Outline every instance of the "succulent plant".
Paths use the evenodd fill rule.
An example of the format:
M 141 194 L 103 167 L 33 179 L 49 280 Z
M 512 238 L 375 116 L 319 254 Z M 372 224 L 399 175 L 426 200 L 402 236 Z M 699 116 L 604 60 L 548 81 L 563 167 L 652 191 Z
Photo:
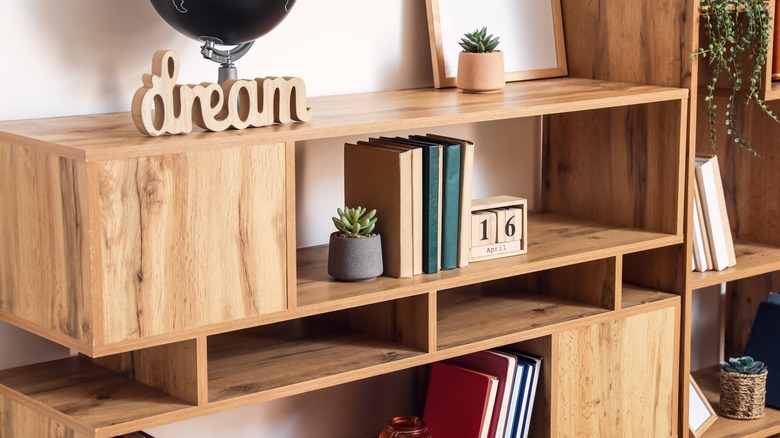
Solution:
M 729 372 L 733 372 L 743 374 L 760 374 L 765 373 L 767 369 L 765 364 L 760 361 L 755 361 L 751 356 L 746 356 L 739 358 L 729 358 L 728 362 L 722 361 L 721 365 L 724 371 Z
M 367 212 L 366 208 L 358 206 L 357 208 L 344 207 L 344 209 L 337 208 L 338 217 L 333 217 L 332 220 L 338 231 L 340 236 L 352 238 L 366 237 L 370 236 L 378 219 L 376 216 L 376 209 Z
M 499 43 L 499 37 L 494 38 L 492 34 L 487 35 L 487 28 L 483 26 L 482 30 L 478 29 L 473 32 L 464 34 L 459 44 L 465 52 L 474 53 L 485 53 L 494 51 Z

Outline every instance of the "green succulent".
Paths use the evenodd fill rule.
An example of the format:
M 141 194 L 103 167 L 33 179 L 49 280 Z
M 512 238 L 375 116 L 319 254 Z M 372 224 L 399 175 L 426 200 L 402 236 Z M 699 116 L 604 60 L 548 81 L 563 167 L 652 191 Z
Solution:
M 729 372 L 733 372 L 743 374 L 760 374 L 765 373 L 767 369 L 765 364 L 760 361 L 755 361 L 751 356 L 746 356 L 739 358 L 729 358 L 728 362 L 722 361 L 721 365 L 724 371 Z
M 474 53 L 482 53 L 491 52 L 496 49 L 496 48 L 499 43 L 499 37 L 494 38 L 492 34 L 487 35 L 487 28 L 483 26 L 482 30 L 478 29 L 473 32 L 464 34 L 459 44 L 465 52 Z
M 332 218 L 334 224 L 342 237 L 356 238 L 361 237 L 368 237 L 372 232 L 378 219 L 376 216 L 376 209 L 367 212 L 366 208 L 358 206 L 357 208 L 344 207 L 344 209 L 337 208 L 338 217 Z

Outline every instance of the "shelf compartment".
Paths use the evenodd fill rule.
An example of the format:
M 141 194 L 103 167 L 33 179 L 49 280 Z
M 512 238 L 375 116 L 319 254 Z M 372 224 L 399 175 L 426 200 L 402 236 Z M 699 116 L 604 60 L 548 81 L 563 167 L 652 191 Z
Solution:
M 444 350 L 491 340 L 497 345 L 501 345 L 502 341 L 513 342 L 549 334 L 561 324 L 602 314 L 614 309 L 615 279 L 614 269 L 609 269 L 614 259 L 604 259 L 545 271 L 446 290 L 437 292 L 437 318 L 438 350 Z
M 613 256 L 683 243 L 682 236 L 647 231 L 635 228 L 621 227 L 559 214 L 530 214 L 528 223 L 529 249 L 527 254 L 473 263 L 467 267 L 404 279 L 381 277 L 370 282 L 348 283 L 334 281 L 327 274 L 327 245 L 298 250 L 297 299 L 299 310 L 324 308 L 334 310 L 341 307 L 362 305 L 382 299 L 391 299 L 436 290 L 446 289 L 553 268 L 557 266 L 590 261 Z
M 76 356 L 68 358 L 0 371 L 0 393 L 36 410 L 68 427 L 91 436 L 106 437 L 132 432 L 139 429 L 138 424 L 153 424 L 156 418 L 174 416 L 196 407 L 177 398 L 94 363 L 83 357 Z
M 612 224 L 678 235 L 683 234 L 684 214 L 686 162 L 685 130 L 688 108 L 687 102 L 674 101 L 551 115 L 545 118 L 542 170 L 542 210 L 596 220 Z
M 208 383 L 210 403 L 224 402 L 239 397 L 255 395 L 258 400 L 274 398 L 325 387 L 393 370 L 393 365 L 385 370 L 381 366 L 424 354 L 432 348 L 431 314 L 431 299 L 428 294 L 404 299 L 380 303 L 369 306 L 289 321 L 208 338 Z
M 766 406 L 764 417 L 753 420 L 735 420 L 720 416 L 703 434 L 701 438 L 723 438 L 728 437 L 753 438 L 766 437 L 780 433 L 780 410 Z M 719 413 L 719 381 L 720 365 L 693 372 L 693 377 L 715 412 Z
M 742 241 L 735 241 L 735 250 L 737 258 L 737 264 L 733 267 L 718 271 L 693 272 L 691 275 L 691 289 L 698 289 L 726 282 L 730 282 L 755 276 L 780 270 L 780 248 L 772 246 Z
M 623 283 L 622 288 L 622 308 L 625 309 L 657 303 L 664 302 L 668 300 L 679 300 L 681 296 L 670 293 L 659 291 L 638 286 L 628 283 Z
M 687 254 L 684 245 L 673 246 L 655 249 L 625 255 L 622 259 L 623 303 L 621 307 L 625 309 L 677 296 L 682 296 L 685 286 L 686 273 L 684 269 Z

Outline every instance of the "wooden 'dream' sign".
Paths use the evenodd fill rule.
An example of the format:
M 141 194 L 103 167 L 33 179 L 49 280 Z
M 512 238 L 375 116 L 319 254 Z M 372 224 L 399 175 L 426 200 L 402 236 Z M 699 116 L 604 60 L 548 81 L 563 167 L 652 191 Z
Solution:
M 302 79 L 291 77 L 269 77 L 250 80 L 228 80 L 221 86 L 215 83 L 202 83 L 198 85 L 182 85 L 176 83 L 179 72 L 179 57 L 173 50 L 159 50 L 154 55 L 152 63 L 152 74 L 143 74 L 143 86 L 136 91 L 132 103 L 132 115 L 135 125 L 142 133 L 152 136 L 188 133 L 192 131 L 193 124 L 210 131 L 222 131 L 230 128 L 241 129 L 288 123 L 292 121 L 306 122 L 312 119 L 312 109 L 306 106 L 306 88 Z
M 504 195 L 474 200 L 472 202 L 472 236 L 470 261 L 479 261 L 527 253 L 527 199 Z

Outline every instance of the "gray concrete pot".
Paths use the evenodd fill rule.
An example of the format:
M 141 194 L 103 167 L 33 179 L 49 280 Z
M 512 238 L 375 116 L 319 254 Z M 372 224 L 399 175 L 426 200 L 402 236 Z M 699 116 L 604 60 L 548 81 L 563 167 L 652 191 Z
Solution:
M 383 273 L 383 263 L 381 245 L 381 239 L 378 234 L 363 238 L 352 238 L 340 237 L 335 231 L 330 237 L 328 259 L 328 274 L 339 280 L 352 281 L 361 281 L 375 278 Z

